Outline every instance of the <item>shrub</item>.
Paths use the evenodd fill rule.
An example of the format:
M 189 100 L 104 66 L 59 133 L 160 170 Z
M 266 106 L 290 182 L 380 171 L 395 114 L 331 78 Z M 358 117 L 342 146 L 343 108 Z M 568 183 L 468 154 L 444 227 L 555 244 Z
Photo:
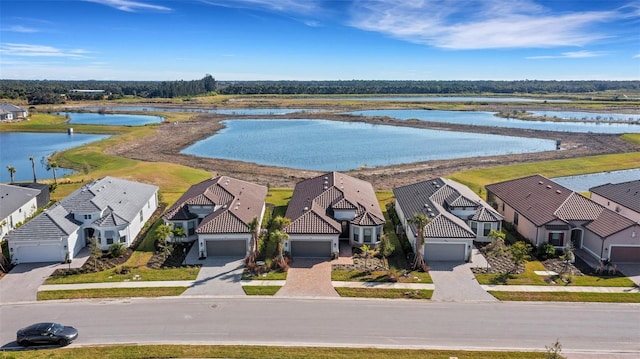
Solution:
M 125 252 L 126 248 L 124 244 L 119 242 L 117 243 L 113 243 L 109 248 L 109 254 L 112 258 L 116 258 L 119 257 Z
M 538 247 L 537 246 L 536 255 L 539 259 L 544 260 L 554 257 L 556 253 L 556 249 L 555 248 L 552 244 L 548 243 L 541 243 Z

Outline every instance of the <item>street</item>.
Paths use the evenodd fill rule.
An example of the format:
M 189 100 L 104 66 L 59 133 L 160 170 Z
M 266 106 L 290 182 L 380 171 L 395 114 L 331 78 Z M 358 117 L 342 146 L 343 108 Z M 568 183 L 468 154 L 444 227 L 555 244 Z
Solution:
M 472 302 L 427 302 L 406 300 L 262 298 L 224 297 L 168 297 L 75 301 L 63 301 L 0 305 L 0 345 L 6 349 L 15 346 L 15 331 L 21 327 L 40 321 L 55 321 L 74 326 L 80 331 L 80 337 L 73 345 L 115 344 L 136 343 L 237 344 L 426 348 L 543 350 L 558 338 L 565 351 L 615 353 L 613 352 L 640 353 L 640 304 L 586 303 Z

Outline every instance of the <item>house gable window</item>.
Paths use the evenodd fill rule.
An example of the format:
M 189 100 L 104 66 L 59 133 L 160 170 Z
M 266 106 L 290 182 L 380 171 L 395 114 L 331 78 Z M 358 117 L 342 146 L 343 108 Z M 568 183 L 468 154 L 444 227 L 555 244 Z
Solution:
M 92 219 L 92 215 L 90 214 L 85 214 L 84 217 L 84 219 Z
M 120 243 L 126 243 L 126 236 L 121 236 L 120 239 Z
M 514 216 L 513 223 L 516 225 L 518 225 L 519 218 L 519 214 L 516 212 L 514 212 Z
M 371 243 L 372 241 L 372 237 L 371 228 L 365 228 L 364 231 L 364 243 Z
M 484 223 L 483 231 L 483 235 L 484 237 L 488 236 L 491 230 L 491 223 Z
M 143 211 L 141 210 L 139 214 L 140 223 L 141 222 L 145 221 L 143 219 Z
M 564 233 L 556 232 L 551 232 L 553 233 L 549 233 L 548 240 L 548 242 L 554 246 L 559 247 L 563 246 L 564 244 Z

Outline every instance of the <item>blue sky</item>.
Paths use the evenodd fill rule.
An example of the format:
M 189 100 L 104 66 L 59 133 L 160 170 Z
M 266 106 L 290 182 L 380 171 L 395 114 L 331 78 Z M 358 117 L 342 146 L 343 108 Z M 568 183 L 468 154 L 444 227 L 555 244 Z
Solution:
M 363 79 L 386 80 L 508 80 L 520 79 L 557 80 L 640 80 L 640 0 L 347 0 L 333 1 L 311 0 L 185 0 L 163 1 L 139 0 L 1 0 L 0 5 L 0 79 L 120 80 L 157 80 L 198 79 L 209 73 L 219 80 L 340 80 Z

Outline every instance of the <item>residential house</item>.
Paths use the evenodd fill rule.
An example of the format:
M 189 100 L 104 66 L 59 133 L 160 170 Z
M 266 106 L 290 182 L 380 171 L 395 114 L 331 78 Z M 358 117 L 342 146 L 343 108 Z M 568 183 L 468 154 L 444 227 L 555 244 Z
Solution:
M 0 119 L 4 120 L 8 120 L 23 119 L 28 117 L 28 111 L 20 107 L 7 103 L 0 103 Z
M 261 224 L 265 210 L 265 200 L 267 193 L 267 187 L 225 176 L 220 176 L 199 183 L 190 187 L 163 216 L 165 222 L 184 229 L 187 236 L 183 240 L 192 241 L 197 241 L 200 257 L 217 256 L 230 256 L 243 257 L 248 253 L 251 242 L 250 222 L 255 219 Z
M 16 228 L 16 225 L 21 224 L 29 217 L 36 213 L 38 207 L 37 198 L 40 193 L 37 189 L 28 188 L 12 185 L 0 184 L 0 239 L 4 238 L 8 233 Z
M 593 259 L 617 263 L 628 262 L 640 263 L 640 224 L 629 219 L 587 198 L 540 175 L 526 177 L 488 185 L 488 202 L 493 203 L 508 222 L 512 223 L 518 232 L 536 246 L 549 243 L 562 250 L 570 244 Z
M 113 243 L 121 243 L 128 247 L 132 244 L 158 206 L 157 192 L 159 187 L 151 185 L 110 177 L 105 177 L 83 186 L 64 199 L 15 230 L 7 236 L 11 256 L 13 263 L 50 262 L 62 262 L 73 259 L 91 238 L 95 238 L 99 247 L 106 251 Z
M 339 252 L 339 241 L 344 240 L 355 246 L 366 244 L 373 247 L 379 244 L 385 221 L 374 191 L 370 183 L 338 172 L 330 172 L 316 177 L 299 182 L 295 187 L 285 215 L 291 222 L 284 230 L 289 236 L 289 240 L 285 242 L 285 249 L 294 257 L 329 257 Z
M 409 221 L 416 214 L 424 214 L 429 221 L 424 229 L 425 244 L 423 250 L 425 261 L 466 261 L 470 258 L 473 241 L 484 242 L 490 242 L 489 234 L 491 230 L 500 230 L 503 217 L 476 194 L 467 187 L 455 181 L 443 178 L 436 178 L 413 184 L 393 188 L 396 212 L 409 241 L 415 251 L 417 240 L 417 226 Z
M 640 223 L 640 180 L 626 182 L 615 184 L 606 184 L 590 188 L 591 195 L 590 198 L 597 203 L 626 217 L 636 222 Z

